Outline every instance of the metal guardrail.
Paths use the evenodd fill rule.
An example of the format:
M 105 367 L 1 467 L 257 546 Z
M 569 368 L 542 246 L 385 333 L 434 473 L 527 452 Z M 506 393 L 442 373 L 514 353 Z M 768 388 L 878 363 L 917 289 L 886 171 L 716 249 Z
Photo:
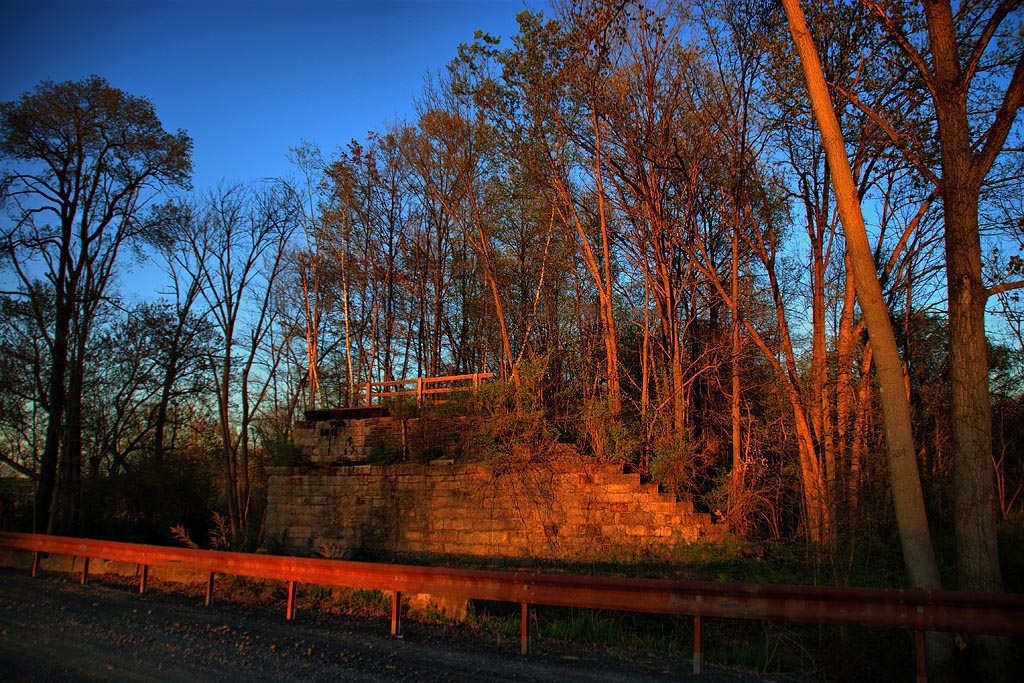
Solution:
M 52 536 L 0 532 L 0 547 L 34 552 L 32 575 L 37 575 L 42 552 L 83 558 L 82 583 L 87 583 L 90 558 L 138 564 L 139 592 L 145 592 L 149 566 L 166 566 L 208 573 L 205 602 L 211 603 L 216 573 L 284 581 L 288 582 L 286 619 L 293 619 L 296 587 L 299 583 L 389 591 L 392 597 L 391 633 L 401 632 L 401 593 L 416 593 L 521 603 L 521 653 L 527 654 L 530 605 L 543 605 L 693 616 L 694 620 L 694 673 L 702 670 L 702 619 L 706 617 L 914 629 L 918 680 L 924 681 L 924 631 L 949 631 L 994 634 L 1024 634 L 1024 595 L 912 589 L 847 588 L 587 577 L 523 572 L 472 570 L 357 562 L 177 548 Z

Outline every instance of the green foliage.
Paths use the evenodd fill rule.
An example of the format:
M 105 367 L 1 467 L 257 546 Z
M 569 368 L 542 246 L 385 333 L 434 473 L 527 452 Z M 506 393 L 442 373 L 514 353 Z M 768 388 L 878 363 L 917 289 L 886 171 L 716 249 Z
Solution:
M 264 435 L 263 440 L 263 446 L 266 457 L 267 464 L 271 466 L 283 466 L 288 467 L 296 465 L 300 463 L 302 459 L 301 449 L 289 438 L 282 436 L 272 436 Z
M 415 396 L 408 396 L 404 397 L 392 397 L 386 398 L 381 402 L 381 406 L 387 409 L 391 416 L 401 419 L 406 419 L 420 417 L 423 411 L 423 404 L 418 401 Z
M 416 461 L 420 463 L 428 463 L 436 459 L 442 458 L 446 456 L 444 449 L 439 446 L 432 446 L 422 449 L 416 456 Z
M 653 444 L 653 453 L 649 465 L 651 477 L 665 490 L 681 495 L 685 495 L 692 492 L 690 488 L 699 478 L 703 474 L 699 458 L 700 452 L 697 444 L 690 437 L 686 431 L 679 434 L 660 439 Z
M 585 449 L 601 460 L 628 463 L 636 463 L 644 446 L 642 431 L 639 425 L 633 423 L 623 416 L 614 414 L 609 401 L 603 398 L 594 398 L 584 402 L 577 419 L 580 425 L 580 430 L 585 436 L 584 443 Z
M 391 596 L 380 590 L 362 589 L 355 589 L 340 587 L 331 588 L 331 605 L 335 608 L 350 614 L 372 615 L 383 614 L 390 610 Z
M 324 602 L 332 600 L 334 596 L 334 590 L 331 586 L 311 585 L 303 585 L 303 593 L 309 598 L 318 602 Z
M 499 461 L 514 457 L 543 458 L 552 455 L 559 440 L 559 431 L 545 413 L 538 392 L 538 381 L 542 372 L 539 366 L 526 363 L 520 369 L 520 385 L 518 389 L 512 382 L 494 381 L 483 384 L 475 399 L 480 411 L 480 422 L 467 436 L 467 447 L 472 455 L 488 461 Z
M 590 645 L 622 647 L 630 649 L 673 656 L 685 654 L 688 642 L 692 641 L 692 622 L 687 618 L 608 612 L 598 610 L 545 608 L 535 610 L 537 624 L 536 637 Z
M 386 465 L 396 463 L 402 461 L 402 453 L 401 448 L 396 448 L 387 443 L 381 442 L 372 444 L 370 452 L 366 459 L 366 463 L 374 465 Z

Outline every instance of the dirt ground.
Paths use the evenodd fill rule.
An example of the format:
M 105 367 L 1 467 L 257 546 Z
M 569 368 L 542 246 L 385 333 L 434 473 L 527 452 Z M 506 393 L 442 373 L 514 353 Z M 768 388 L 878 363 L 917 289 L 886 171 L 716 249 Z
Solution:
M 713 669 L 699 678 L 692 675 L 692 662 L 619 651 L 586 651 L 576 645 L 546 642 L 533 644 L 529 656 L 519 656 L 517 639 L 501 639 L 467 628 L 404 620 L 402 637 L 389 636 L 387 622 L 379 617 L 328 616 L 299 611 L 294 622 L 285 621 L 283 604 L 268 605 L 219 590 L 212 606 L 204 607 L 201 587 L 152 582 L 146 594 L 140 596 L 134 580 L 103 575 L 82 587 L 72 574 L 46 574 L 34 579 L 24 570 L 0 569 L 0 679 L 8 682 L 33 681 L 238 681 L 413 681 L 420 683 L 447 681 L 532 681 L 558 683 L 644 683 L 693 680 L 708 683 L 768 682 L 779 679 L 748 672 Z

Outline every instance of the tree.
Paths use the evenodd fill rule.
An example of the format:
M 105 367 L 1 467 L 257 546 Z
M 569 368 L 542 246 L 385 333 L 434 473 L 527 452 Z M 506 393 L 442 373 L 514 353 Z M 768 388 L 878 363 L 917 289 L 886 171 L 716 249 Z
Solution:
M 233 542 L 241 544 L 249 530 L 251 502 L 251 428 L 266 397 L 281 358 L 281 346 L 270 343 L 278 312 L 273 301 L 275 283 L 283 271 L 290 238 L 299 226 L 301 211 L 294 203 L 294 195 L 286 187 L 275 184 L 256 192 L 237 184 L 210 195 L 186 227 L 185 243 L 192 254 L 188 262 L 181 264 L 199 284 L 199 296 L 222 344 L 211 352 L 209 360 L 214 388 L 225 478 L 225 489 Z M 264 357 L 268 359 L 261 373 L 258 362 Z
M 188 238 L 195 215 L 194 207 L 187 201 L 178 199 L 158 207 L 155 220 L 159 220 L 166 230 L 172 230 L 178 239 L 163 244 L 158 251 L 169 282 L 167 288 L 162 292 L 164 301 L 154 307 L 148 321 L 154 335 L 158 340 L 158 359 L 161 387 L 155 410 L 152 449 L 153 460 L 158 465 L 162 463 L 169 447 L 168 427 L 172 427 L 174 405 L 185 396 L 201 394 L 205 381 L 202 370 L 213 335 L 212 324 L 196 311 L 202 284 L 195 261 L 197 257 Z
M 293 255 L 303 294 L 303 322 L 305 330 L 308 399 L 305 405 L 311 409 L 316 408 L 321 393 L 319 377 L 319 366 L 324 351 L 322 344 L 324 334 L 325 312 L 328 301 L 328 253 L 329 232 L 319 208 L 324 199 L 322 195 L 324 162 L 318 148 L 307 142 L 290 150 L 289 159 L 301 175 L 299 182 L 290 187 L 302 212 L 302 232 L 306 242 L 305 249 L 298 249 Z
M 988 460 L 992 451 L 984 320 L 986 300 L 992 293 L 983 285 L 979 212 L 982 190 L 1009 135 L 1024 98 L 1024 48 L 1006 34 L 1008 19 L 1019 7 L 1019 2 L 977 3 L 953 9 L 951 2 L 940 0 L 923 1 L 921 14 L 906 6 L 888 10 L 877 3 L 864 0 L 875 19 L 914 68 L 931 101 L 939 168 L 930 167 L 916 152 L 923 142 L 892 126 L 885 113 L 859 97 L 856 102 L 878 120 L 890 136 L 894 145 L 915 162 L 923 177 L 936 185 L 942 198 L 945 233 L 956 465 L 958 560 L 961 588 L 971 590 L 1001 590 L 1001 581 L 996 550 L 991 471 Z M 984 90 L 997 93 L 994 102 Z
M 894 148 L 915 165 L 922 178 L 935 186 L 942 201 L 949 327 L 957 564 L 959 588 L 966 590 L 1002 591 L 996 532 L 995 486 L 992 465 L 992 425 L 984 310 L 990 296 L 1008 288 L 1024 286 L 1024 280 L 986 288 L 982 271 L 982 244 L 979 220 L 983 191 L 998 163 L 1024 100 L 1024 47 L 1019 38 L 1020 0 L 954 3 L 949 0 L 923 0 L 918 10 L 915 3 L 900 2 L 887 6 L 873 0 L 861 1 L 902 59 L 912 65 L 913 83 L 921 89 L 907 96 L 906 101 L 919 101 L 921 125 L 909 128 L 894 121 L 886 102 L 873 99 L 871 92 L 843 93 L 884 130 Z M 978 637 L 979 657 L 993 677 L 1007 676 L 1007 641 Z
M 38 298 L 47 301 L 51 298 L 46 288 L 40 288 L 28 299 L 4 295 L 0 299 L 0 463 L 10 470 L 32 478 L 38 478 L 39 458 L 45 438 L 45 374 L 48 363 L 48 350 L 44 339 L 38 333 L 40 321 L 35 314 L 51 317 L 45 304 L 36 305 L 32 299 Z
M 496 50 L 497 39 L 481 34 L 473 45 L 460 47 L 460 59 L 473 77 L 458 85 L 471 95 L 496 130 L 495 135 L 518 154 L 518 161 L 542 179 L 543 187 L 566 240 L 574 244 L 597 299 L 597 311 L 605 360 L 604 381 L 609 407 L 615 416 L 621 411 L 621 398 L 618 331 L 615 316 L 613 228 L 609 221 L 608 195 L 604 187 L 606 164 L 602 157 L 603 133 L 597 99 L 603 69 L 608 68 L 604 31 L 614 23 L 621 9 L 606 2 L 594 2 L 584 10 L 567 5 L 560 9 L 564 23 L 526 12 L 519 15 L 520 31 L 514 49 Z
M 34 527 L 37 532 L 52 532 L 59 522 L 73 522 L 73 505 L 81 471 L 81 406 L 85 353 L 97 310 L 114 277 L 123 246 L 152 238 L 152 226 L 142 219 L 140 209 L 165 186 L 187 184 L 191 170 L 191 140 L 184 131 L 165 132 L 150 101 L 111 87 L 104 79 L 94 76 L 75 82 L 44 82 L 16 101 L 0 104 L 0 151 L 5 165 L 0 188 L 11 223 L 0 236 L 4 259 L 14 268 L 22 297 L 33 290 L 39 272 L 53 290 L 53 322 L 38 330 L 49 346 L 50 363 L 47 393 L 47 428 L 35 500 Z
M 813 110 L 822 132 L 822 144 L 827 156 L 839 212 L 849 252 L 848 260 L 872 344 L 883 407 L 891 486 L 905 564 L 913 586 L 938 589 L 941 584 L 923 501 L 911 423 L 909 400 L 888 307 L 883 296 L 877 269 L 867 236 L 859 197 L 848 158 L 843 137 L 814 43 L 798 0 L 783 0 L 792 36 L 804 71 Z M 947 656 L 945 639 L 933 638 L 932 665 L 944 666 Z
M 485 176 L 496 176 L 495 168 L 488 169 L 488 163 L 493 161 L 493 131 L 486 123 L 483 113 L 444 93 L 436 93 L 435 108 L 421 115 L 420 127 L 433 152 L 440 157 L 441 164 L 452 177 L 441 179 L 427 176 L 423 190 L 443 207 L 445 213 L 460 230 L 465 241 L 472 246 L 491 292 L 502 345 L 501 376 L 508 374 L 517 387 L 520 383 L 517 360 L 513 352 L 498 269 L 493 236 L 489 233 L 493 228 L 487 205 Z

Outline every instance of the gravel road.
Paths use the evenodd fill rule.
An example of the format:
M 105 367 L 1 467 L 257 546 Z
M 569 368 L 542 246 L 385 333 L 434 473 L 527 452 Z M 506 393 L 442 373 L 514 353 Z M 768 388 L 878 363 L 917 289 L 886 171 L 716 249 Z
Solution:
M 324 623 L 299 614 L 295 622 L 286 622 L 281 608 L 275 611 L 225 602 L 203 607 L 200 588 L 192 595 L 157 587 L 140 596 L 129 581 L 94 580 L 83 588 L 69 575 L 45 575 L 35 579 L 18 570 L 0 569 L 0 678 L 9 683 L 24 681 L 208 681 L 248 683 L 258 681 L 414 681 L 421 683 L 448 681 L 532 681 L 558 683 L 644 683 L 691 680 L 706 683 L 764 682 L 776 679 L 738 671 L 714 671 L 698 678 L 691 675 L 691 662 L 601 651 L 593 653 L 555 643 L 540 643 L 528 657 L 518 655 L 518 642 L 469 635 L 461 628 L 457 636 L 439 626 L 406 621 L 403 637 L 391 637 L 380 619 L 346 617 Z

